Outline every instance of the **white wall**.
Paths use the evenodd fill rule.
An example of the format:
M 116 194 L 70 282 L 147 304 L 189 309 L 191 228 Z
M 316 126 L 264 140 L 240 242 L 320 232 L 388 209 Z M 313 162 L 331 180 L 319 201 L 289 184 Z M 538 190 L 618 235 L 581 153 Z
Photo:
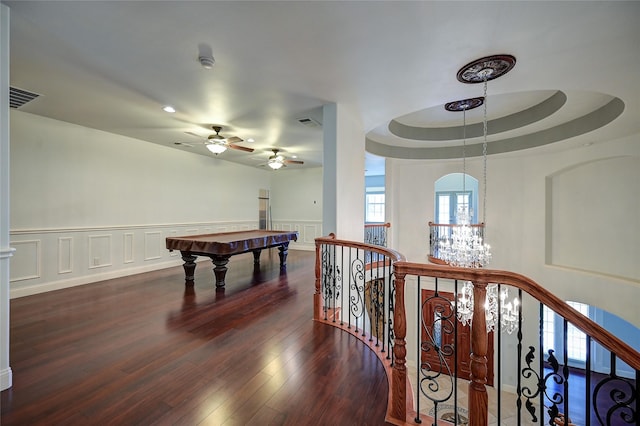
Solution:
M 638 186 L 640 166 L 640 134 L 625 138 L 549 154 L 542 151 L 531 151 L 488 158 L 486 238 L 492 247 L 493 258 L 490 268 L 511 270 L 530 277 L 563 299 L 583 302 L 615 314 L 640 328 L 640 311 L 636 308 L 640 295 L 639 243 L 640 227 L 640 190 Z M 411 261 L 426 262 L 428 250 L 428 222 L 434 215 L 433 184 L 439 177 L 460 170 L 461 161 L 444 161 L 393 160 L 393 166 L 386 169 L 393 174 L 388 180 L 393 186 L 387 190 L 394 194 L 393 230 L 395 239 L 394 247 Z M 478 159 L 470 159 L 467 166 L 468 173 L 482 181 L 482 162 Z M 624 237 L 625 231 L 633 237 Z
M 364 192 L 365 136 L 360 115 L 353 107 L 348 105 L 331 103 L 323 106 L 323 229 L 326 234 L 335 233 L 340 239 L 363 242 L 364 238 Z
M 11 206 L 12 230 L 39 228 L 58 228 L 92 226 L 109 226 L 219 221 L 257 221 L 257 188 L 270 180 L 268 171 L 238 165 L 211 157 L 195 155 L 178 150 L 12 110 L 11 119 L 12 166 L 11 177 L 12 202 Z
M 293 169 L 285 168 L 271 172 L 271 189 L 270 199 L 273 228 L 277 230 L 294 230 L 300 233 L 298 241 L 291 244 L 291 248 L 310 250 L 315 250 L 315 238 L 323 235 L 322 226 L 323 198 L 323 171 L 321 167 L 315 168 Z
M 9 104 L 4 100 L 0 105 L 0 391 L 12 387 L 12 371 L 9 364 L 9 310 L 10 306 L 9 299 L 9 281 L 10 261 L 13 251 L 10 246 L 9 229 L 9 171 L 10 167 L 9 154 Z M 7 6 L 0 4 L 0 98 L 6 100 L 9 96 L 9 34 L 10 12 Z
M 11 296 L 16 297 L 181 264 L 179 253 L 169 253 L 164 246 L 165 236 L 252 229 L 258 228 L 258 192 L 260 188 L 271 189 L 272 172 L 240 165 L 87 128 L 18 111 L 11 111 L 11 246 L 18 249 L 11 261 Z M 321 219 L 311 210 L 295 209 L 286 219 L 321 223 Z M 283 205 L 295 205 L 299 201 L 287 202 L 286 197 L 295 185 L 290 184 L 285 191 L 280 191 Z
M 640 329 L 640 310 L 636 309 L 640 296 L 640 204 L 640 134 L 621 139 L 552 153 L 539 150 L 488 157 L 486 239 L 491 244 L 493 257 L 490 268 L 509 270 L 530 277 L 562 299 L 585 303 L 616 315 Z M 426 262 L 428 251 L 428 223 L 434 216 L 434 182 L 444 175 L 461 170 L 461 161 L 387 160 L 387 193 L 393 196 L 390 215 L 395 248 L 410 261 Z M 538 329 L 538 303 L 526 297 L 524 303 L 523 341 L 537 342 Z M 503 354 L 503 382 L 515 385 L 515 337 L 505 335 Z M 409 310 L 407 337 L 408 363 L 414 362 L 416 347 L 413 311 Z M 415 277 L 408 277 L 406 284 L 407 306 L 413 306 L 417 297 Z M 467 161 L 467 172 L 482 181 L 482 159 L 472 159 Z

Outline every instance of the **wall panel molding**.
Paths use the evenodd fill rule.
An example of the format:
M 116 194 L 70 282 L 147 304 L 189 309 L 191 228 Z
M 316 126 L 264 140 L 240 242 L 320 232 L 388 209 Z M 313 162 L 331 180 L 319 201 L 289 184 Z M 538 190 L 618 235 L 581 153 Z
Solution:
M 127 264 L 135 262 L 134 249 L 134 232 L 125 232 L 123 235 L 123 263 Z
M 298 241 L 290 243 L 290 249 L 307 250 L 315 250 L 315 239 L 322 236 L 322 221 L 312 221 L 306 220 L 302 221 L 298 220 L 279 220 L 273 222 L 273 229 L 281 231 L 298 231 L 299 233 Z
M 30 280 L 37 279 L 41 277 L 42 264 L 41 239 L 33 240 L 15 241 L 11 241 L 10 245 L 16 250 L 11 261 L 10 276 L 10 283 L 18 281 Z
M 240 230 L 249 229 L 257 229 L 258 225 L 257 221 L 221 221 L 202 223 L 185 223 L 121 226 L 34 229 L 10 231 L 11 245 L 17 249 L 11 260 L 10 297 L 14 298 L 49 291 L 175 266 L 183 264 L 179 251 L 170 252 L 166 249 L 165 238 L 172 236 L 189 235 L 216 232 L 220 228 Z
M 162 258 L 161 248 L 164 241 L 162 238 L 162 233 L 159 231 L 153 231 L 149 232 L 145 232 L 145 241 L 144 245 L 145 253 L 144 260 L 146 261 L 158 259 Z
M 88 239 L 89 241 L 88 247 L 89 251 L 88 264 L 88 269 L 100 268 L 112 266 L 112 252 L 111 248 L 112 234 L 102 234 L 100 235 L 89 235 Z
M 196 229 L 206 226 L 222 225 L 226 224 L 230 225 L 235 223 L 235 226 L 250 226 L 255 221 L 218 221 L 214 222 L 194 222 L 176 223 L 154 224 L 116 225 L 94 226 L 90 227 L 40 228 L 18 229 L 10 229 L 10 236 L 33 234 L 60 233 L 91 232 L 103 232 L 121 230 L 121 231 L 128 230 L 145 229 L 184 228 L 188 227 Z M 257 224 L 254 228 L 249 229 L 257 229 Z
M 58 237 L 58 274 L 65 274 L 73 272 L 73 237 Z

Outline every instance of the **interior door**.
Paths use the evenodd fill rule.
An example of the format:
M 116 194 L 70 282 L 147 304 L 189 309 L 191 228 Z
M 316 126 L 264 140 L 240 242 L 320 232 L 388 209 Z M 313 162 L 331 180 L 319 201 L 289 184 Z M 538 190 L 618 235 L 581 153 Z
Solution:
M 454 299 L 454 293 L 438 292 L 437 298 L 434 290 L 422 290 L 421 307 L 422 305 L 423 324 L 421 328 L 422 344 L 421 358 L 422 362 L 426 362 L 433 369 L 438 369 L 446 375 L 450 371 L 454 377 L 470 380 L 471 327 L 461 324 L 455 317 L 451 303 Z M 487 365 L 487 385 L 493 386 L 494 366 L 493 360 L 494 356 L 493 331 L 488 336 Z M 447 349 L 457 347 L 457 360 L 453 353 Z M 442 364 L 442 359 L 449 365 L 445 368 Z M 457 365 L 454 369 L 455 361 L 457 361 Z

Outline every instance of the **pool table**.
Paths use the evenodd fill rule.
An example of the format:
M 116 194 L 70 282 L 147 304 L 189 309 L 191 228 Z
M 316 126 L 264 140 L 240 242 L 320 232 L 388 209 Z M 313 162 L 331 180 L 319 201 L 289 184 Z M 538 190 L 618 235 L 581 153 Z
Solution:
M 250 230 L 246 231 L 229 232 L 166 238 L 166 247 L 169 251 L 180 250 L 184 262 L 185 278 L 185 285 L 193 285 L 197 256 L 209 256 L 215 266 L 214 271 L 216 282 L 216 287 L 221 288 L 225 286 L 225 278 L 230 257 L 237 254 L 252 252 L 254 259 L 254 265 L 259 267 L 261 250 L 266 248 L 279 247 L 280 269 L 286 269 L 286 260 L 290 240 L 297 241 L 298 235 L 297 231 Z

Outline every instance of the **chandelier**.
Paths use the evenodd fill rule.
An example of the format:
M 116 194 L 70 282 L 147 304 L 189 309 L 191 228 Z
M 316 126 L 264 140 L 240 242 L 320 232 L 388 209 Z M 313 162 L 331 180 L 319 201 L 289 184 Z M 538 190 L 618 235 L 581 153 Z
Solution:
M 507 288 L 499 288 L 499 284 L 488 284 L 487 289 L 485 303 L 485 316 L 487 332 L 494 331 L 498 325 L 504 331 L 510 334 L 517 328 L 518 318 L 518 308 L 520 303 L 518 298 L 514 297 L 513 301 L 509 301 L 509 294 Z M 458 320 L 464 325 L 470 325 L 472 321 L 474 301 L 473 290 L 473 284 L 469 281 L 465 281 L 456 299 Z
M 466 169 L 466 110 L 484 105 L 483 122 L 483 223 L 486 216 L 487 156 L 487 82 L 500 76 L 511 70 L 515 64 L 515 58 L 510 55 L 497 55 L 479 59 L 464 66 L 457 74 L 458 80 L 464 83 L 484 83 L 484 97 L 468 99 L 447 103 L 444 108 L 450 111 L 463 111 L 463 193 L 465 193 Z M 440 241 L 440 258 L 452 266 L 475 268 L 485 267 L 491 259 L 490 246 L 484 242 L 480 231 L 482 227 L 471 225 L 471 212 L 467 203 L 457 209 L 457 225 L 453 226 L 450 236 Z M 510 334 L 517 328 L 519 303 L 518 297 L 509 302 L 508 288 L 500 288 L 498 284 L 487 284 L 485 307 L 486 328 L 488 332 L 500 328 Z M 464 325 L 470 325 L 473 317 L 473 283 L 466 281 L 457 295 L 455 303 L 458 320 Z
M 439 242 L 439 248 L 440 258 L 452 266 L 478 268 L 486 266 L 491 259 L 490 246 L 484 243 L 480 233 L 481 227 L 471 225 L 472 213 L 468 206 L 468 201 L 457 207 L 456 218 L 456 225 L 452 227 L 450 235 Z M 462 184 L 462 193 L 466 195 L 466 111 L 485 104 L 485 114 L 484 122 L 486 123 L 486 112 L 485 97 L 480 97 L 451 102 L 445 104 L 445 109 L 449 111 L 463 111 L 463 142 L 462 155 L 463 161 Z M 486 149 L 482 149 L 484 153 L 485 171 L 486 176 Z M 486 192 L 483 204 L 486 205 Z M 485 132 L 485 145 L 486 143 L 486 130 Z

